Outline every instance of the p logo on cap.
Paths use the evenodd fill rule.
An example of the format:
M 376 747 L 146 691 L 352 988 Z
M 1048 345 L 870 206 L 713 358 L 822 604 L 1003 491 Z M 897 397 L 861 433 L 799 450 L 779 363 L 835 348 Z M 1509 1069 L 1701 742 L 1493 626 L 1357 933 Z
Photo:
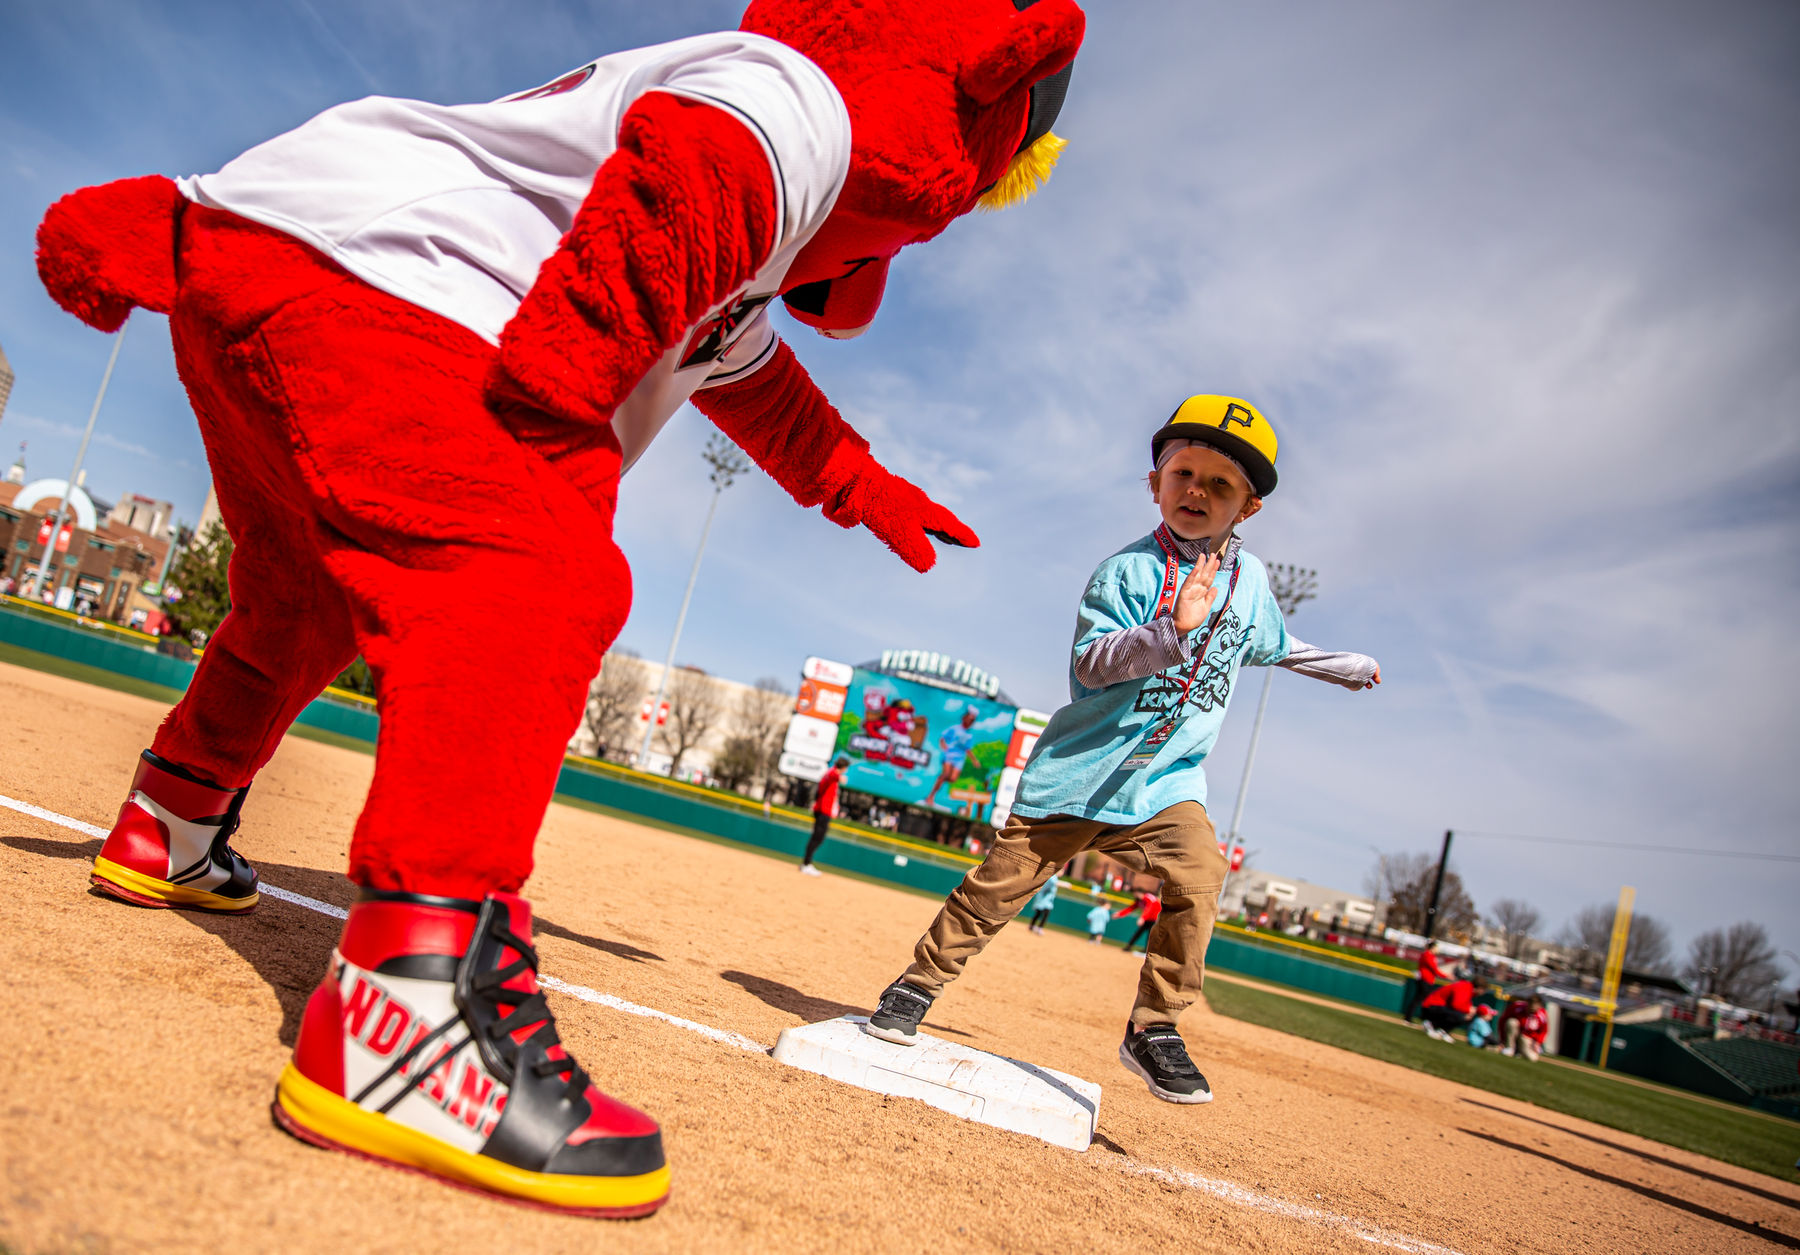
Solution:
M 1211 445 L 1230 456 L 1244 467 L 1258 496 L 1267 496 L 1277 485 L 1276 459 L 1279 442 L 1267 419 L 1248 401 L 1230 396 L 1203 394 L 1187 398 L 1151 439 L 1152 466 L 1156 464 L 1163 444 L 1170 439 L 1187 439 Z

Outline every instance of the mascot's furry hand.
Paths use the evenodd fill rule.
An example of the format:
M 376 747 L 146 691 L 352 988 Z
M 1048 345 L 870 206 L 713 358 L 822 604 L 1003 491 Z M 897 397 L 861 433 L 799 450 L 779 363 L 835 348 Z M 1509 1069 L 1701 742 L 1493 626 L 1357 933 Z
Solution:
M 826 517 L 846 528 L 862 523 L 901 559 L 922 573 L 931 569 L 937 556 L 928 536 L 958 547 L 978 548 L 980 538 L 949 510 L 930 499 L 919 487 L 887 470 L 870 458 L 861 472 L 834 499 L 824 507 Z
M 647 92 L 624 114 L 616 151 L 601 168 L 568 236 L 543 266 L 536 282 L 501 335 L 499 358 L 488 382 L 488 402 L 500 415 L 531 422 L 541 414 L 574 428 L 605 424 L 650 367 L 706 312 L 747 281 L 768 256 L 773 240 L 777 197 L 767 157 L 746 125 L 721 109 L 664 92 Z
M 913 484 L 889 472 L 870 455 L 868 443 L 844 421 L 784 342 L 767 365 L 744 380 L 695 392 L 691 402 L 803 506 L 822 506 L 827 517 L 846 528 L 862 523 L 903 560 L 921 572 L 931 569 L 937 557 L 929 536 L 962 547 L 977 547 L 980 542 L 972 530 Z

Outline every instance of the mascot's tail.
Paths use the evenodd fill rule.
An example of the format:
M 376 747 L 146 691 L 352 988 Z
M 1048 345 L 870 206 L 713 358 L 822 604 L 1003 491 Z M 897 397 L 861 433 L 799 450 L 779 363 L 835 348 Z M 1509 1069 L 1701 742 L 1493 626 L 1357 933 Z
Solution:
M 164 176 L 145 176 L 81 189 L 62 198 L 50 208 L 37 231 L 37 264 L 41 281 L 57 304 L 94 328 L 108 332 L 118 330 L 134 306 L 167 314 L 173 307 L 178 284 L 176 270 L 177 225 L 185 200 L 173 182 Z

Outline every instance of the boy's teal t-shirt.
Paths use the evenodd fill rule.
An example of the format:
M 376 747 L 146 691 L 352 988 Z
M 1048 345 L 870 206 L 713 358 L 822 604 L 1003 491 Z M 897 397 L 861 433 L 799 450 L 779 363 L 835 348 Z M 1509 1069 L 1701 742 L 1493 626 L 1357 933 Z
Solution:
M 1172 707 L 1190 666 L 1186 664 L 1140 679 L 1089 690 L 1076 679 L 1073 662 L 1091 642 L 1112 632 L 1148 623 L 1154 616 L 1164 577 L 1165 558 L 1153 535 L 1147 535 L 1105 560 L 1093 573 L 1079 609 L 1070 668 L 1071 702 L 1054 713 L 1022 773 L 1012 811 L 1030 818 L 1069 815 L 1107 823 L 1136 824 L 1183 800 L 1206 803 L 1206 783 L 1201 764 L 1215 743 L 1238 672 L 1243 665 L 1272 666 L 1290 653 L 1289 637 L 1261 560 L 1239 547 L 1237 584 L 1228 605 L 1224 597 L 1232 572 L 1222 568 L 1214 582 L 1219 593 L 1209 620 L 1188 637 L 1195 650 L 1223 614 L 1204 662 L 1187 693 L 1173 734 L 1144 769 L 1126 771 L 1121 766 L 1139 747 L 1154 720 Z M 1178 577 L 1185 580 L 1192 564 L 1182 564 Z

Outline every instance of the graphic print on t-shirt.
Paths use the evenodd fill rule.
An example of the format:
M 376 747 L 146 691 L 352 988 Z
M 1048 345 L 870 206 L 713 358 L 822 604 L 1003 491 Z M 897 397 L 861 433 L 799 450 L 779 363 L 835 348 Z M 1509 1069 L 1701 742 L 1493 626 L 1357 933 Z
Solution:
M 746 295 L 711 318 L 696 325 L 677 368 L 684 370 L 697 365 L 712 363 L 721 360 L 731 345 L 755 317 L 756 313 L 773 298 L 773 292 L 754 295 Z
M 1223 708 L 1230 694 L 1231 682 L 1231 665 L 1250 636 L 1254 626 L 1241 621 L 1234 608 L 1228 607 L 1215 635 L 1203 669 L 1190 686 L 1182 710 L 1173 714 L 1179 719 L 1195 709 L 1203 712 Z M 1182 690 L 1184 665 L 1166 669 L 1149 678 L 1140 690 L 1133 708 L 1138 712 L 1159 715 L 1170 713 Z

